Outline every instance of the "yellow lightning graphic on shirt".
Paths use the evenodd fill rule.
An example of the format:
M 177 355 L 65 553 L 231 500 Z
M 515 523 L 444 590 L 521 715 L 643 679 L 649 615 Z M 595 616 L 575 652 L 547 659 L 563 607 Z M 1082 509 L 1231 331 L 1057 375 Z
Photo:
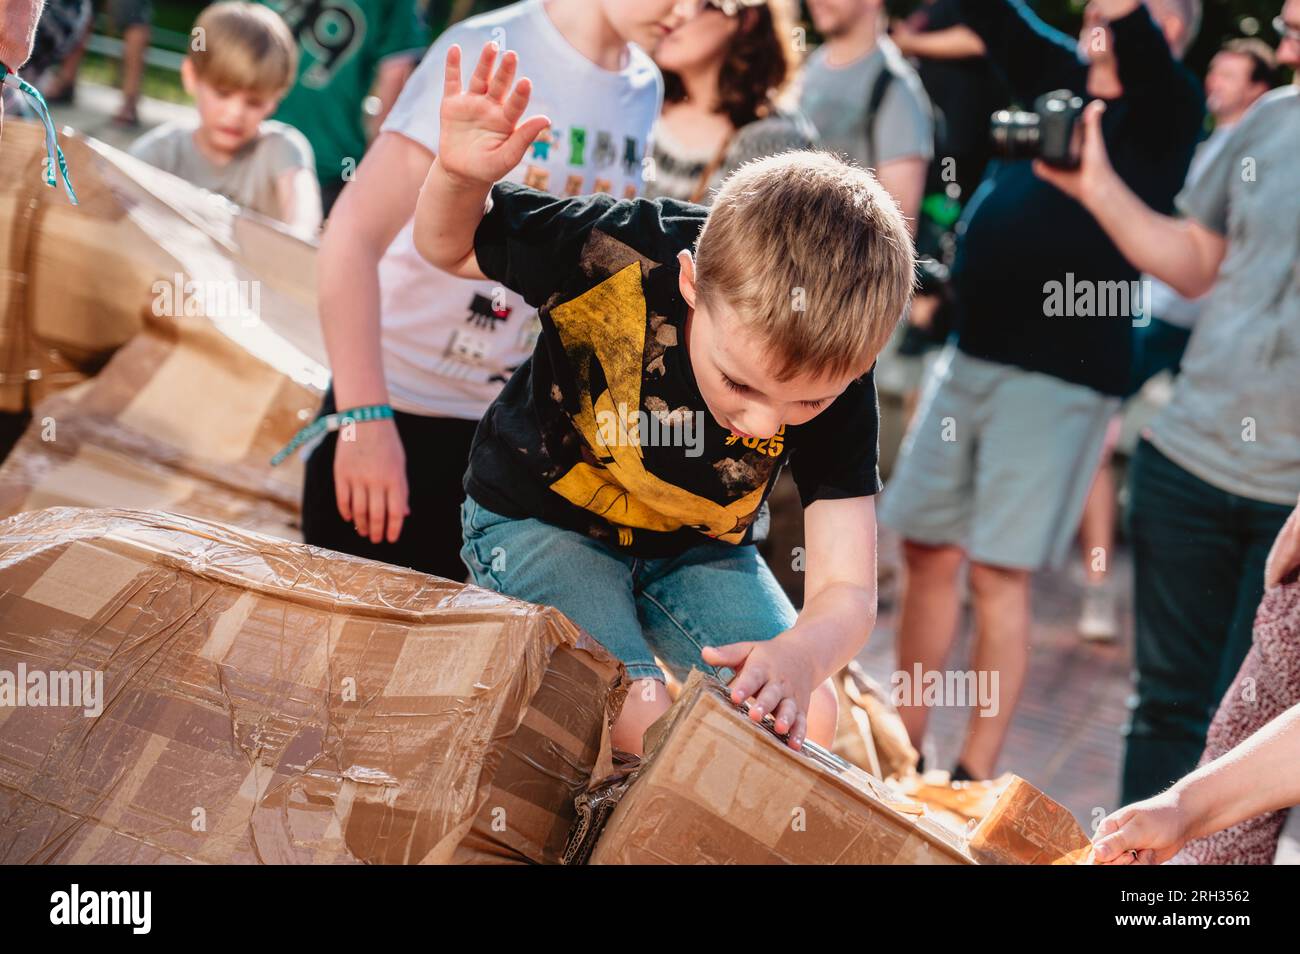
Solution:
M 646 321 L 646 307 L 639 264 L 634 262 L 581 296 L 551 309 L 551 316 L 574 370 L 580 390 L 574 424 L 604 466 L 594 466 L 582 460 L 549 486 L 574 505 L 595 513 L 616 526 L 670 532 L 688 525 L 727 542 L 739 542 L 745 535 L 749 518 L 762 502 L 764 484 L 725 506 L 657 478 L 645 469 L 640 446 L 636 441 L 606 443 L 598 421 L 617 418 L 619 408 L 640 408 Z M 592 361 L 599 364 L 608 388 L 596 395 L 591 395 Z M 620 528 L 620 540 L 627 539 Z

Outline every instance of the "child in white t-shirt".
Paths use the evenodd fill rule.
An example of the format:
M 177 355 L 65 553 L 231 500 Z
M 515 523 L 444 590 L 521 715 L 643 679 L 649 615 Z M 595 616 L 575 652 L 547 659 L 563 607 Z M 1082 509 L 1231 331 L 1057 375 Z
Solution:
M 674 0 L 528 0 L 455 24 L 438 39 L 410 80 L 331 214 L 321 245 L 318 273 L 321 320 L 334 378 L 321 414 L 367 408 L 362 424 L 327 435 L 308 457 L 303 500 L 303 532 L 308 543 L 464 580 L 459 510 L 471 439 L 478 421 L 515 368 L 530 356 L 538 329 L 536 314 L 516 293 L 491 282 L 460 279 L 424 262 L 412 243 L 412 222 L 418 194 L 436 152 L 446 53 L 453 43 L 475 52 L 489 42 L 514 50 L 530 67 L 533 108 L 551 118 L 550 137 L 533 145 L 507 179 L 563 196 L 607 192 L 621 198 L 641 194 L 650 131 L 663 101 L 662 77 L 646 52 L 682 18 Z

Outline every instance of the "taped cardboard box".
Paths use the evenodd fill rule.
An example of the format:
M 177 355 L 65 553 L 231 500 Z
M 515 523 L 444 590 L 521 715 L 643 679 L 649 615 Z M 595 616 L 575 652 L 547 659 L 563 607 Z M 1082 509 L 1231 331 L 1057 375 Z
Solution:
M 302 463 L 296 455 L 273 469 L 269 459 L 317 412 L 320 391 L 256 356 L 243 338 L 222 330 L 205 317 L 149 318 L 143 331 L 117 352 L 97 377 L 42 402 L 22 438 L 0 468 L 0 516 L 57 505 L 165 510 L 206 518 L 289 539 L 299 539 Z M 269 329 L 249 328 L 265 339 Z
M 9 121 L 0 140 L 0 163 L 11 173 L 0 179 L 0 411 L 19 412 L 33 407 L 50 394 L 94 374 L 113 353 L 141 330 L 144 315 L 205 316 L 223 326 L 244 321 L 250 310 L 312 363 L 316 386 L 324 384 L 324 354 L 315 313 L 315 245 L 292 236 L 283 227 L 89 137 L 64 129 L 60 139 L 76 181 L 80 204 L 73 207 L 62 191 L 45 188 L 41 173 L 46 154 L 42 128 L 33 122 Z
M 1011 776 L 992 808 L 970 835 L 969 845 L 972 855 L 984 864 L 1034 864 L 1069 865 L 1083 863 L 1089 859 L 1091 842 L 1070 812 L 1020 777 Z
M 767 728 L 755 725 L 731 703 L 720 685 L 695 670 L 675 704 L 647 733 L 646 755 L 635 778 L 613 812 L 591 855 L 591 864 L 645 863 L 658 864 L 973 864 L 959 837 L 924 817 L 922 806 L 902 805 L 882 783 L 844 761 L 794 752 Z
M 1017 776 L 1007 772 L 993 779 L 952 782 L 950 773 L 942 770 L 931 770 L 923 774 L 912 774 L 888 781 L 889 786 L 902 797 L 923 803 L 931 815 L 954 830 L 968 835 L 976 823 L 989 815 L 1001 794 Z
M 574 799 L 610 769 L 609 730 L 624 693 L 620 665 L 557 611 L 419 573 L 171 514 L 56 508 L 0 521 L 0 691 L 32 690 L 34 672 L 76 705 L 35 705 L 32 694 L 0 707 L 0 862 L 139 863 L 170 862 L 289 863 L 558 861 L 573 817 Z M 69 674 L 102 673 L 102 693 L 74 695 Z

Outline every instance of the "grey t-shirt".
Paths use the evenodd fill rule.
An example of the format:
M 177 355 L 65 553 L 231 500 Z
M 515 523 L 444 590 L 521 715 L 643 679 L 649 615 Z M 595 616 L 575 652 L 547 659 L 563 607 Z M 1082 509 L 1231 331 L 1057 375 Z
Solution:
M 850 63 L 834 66 L 827 63 L 826 46 L 820 47 L 811 54 L 798 80 L 798 107 L 820 133 L 823 148 L 854 160 L 865 167 L 873 168 L 890 161 L 910 157 L 929 159 L 933 156 L 933 118 L 931 104 L 918 75 L 890 39 L 882 36 L 872 52 Z M 865 123 L 865 115 L 876 80 L 887 63 L 894 75 L 878 111 L 874 126 L 875 155 L 871 155 Z
M 239 205 L 279 220 L 281 213 L 275 189 L 276 181 L 283 172 L 297 168 L 315 169 L 312 148 L 303 134 L 293 127 L 275 120 L 263 121 L 257 136 L 246 145 L 224 166 L 215 165 L 200 152 L 194 141 L 197 119 L 184 119 L 164 124 L 150 131 L 135 142 L 130 151 L 132 155 L 203 188 L 224 195 Z
M 1150 439 L 1165 455 L 1192 474 L 1225 491 L 1256 500 L 1292 506 L 1300 493 L 1300 161 L 1300 88 L 1293 86 L 1268 93 L 1242 120 L 1222 148 L 1175 200 L 1180 211 L 1227 238 L 1225 257 L 1184 356 L 1171 401 L 1151 424 Z

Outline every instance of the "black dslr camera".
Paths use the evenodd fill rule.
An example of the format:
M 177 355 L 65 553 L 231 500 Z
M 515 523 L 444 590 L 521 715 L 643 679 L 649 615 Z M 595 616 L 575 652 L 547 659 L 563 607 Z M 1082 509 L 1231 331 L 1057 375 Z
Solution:
M 1070 169 L 1079 166 L 1079 139 L 1075 134 L 1084 106 L 1084 99 L 1068 90 L 1056 90 L 1040 96 L 1035 102 L 1033 112 L 1001 110 L 992 114 L 990 131 L 994 155 L 1008 159 L 1039 158 L 1049 165 Z

